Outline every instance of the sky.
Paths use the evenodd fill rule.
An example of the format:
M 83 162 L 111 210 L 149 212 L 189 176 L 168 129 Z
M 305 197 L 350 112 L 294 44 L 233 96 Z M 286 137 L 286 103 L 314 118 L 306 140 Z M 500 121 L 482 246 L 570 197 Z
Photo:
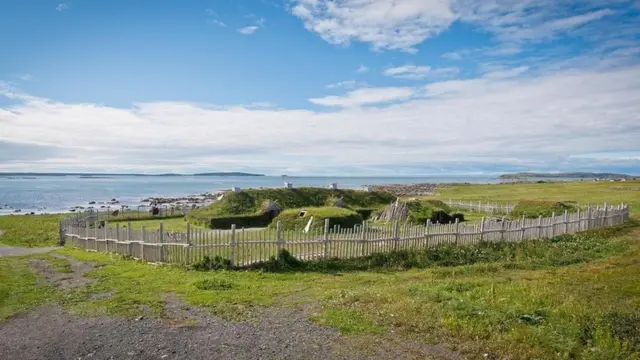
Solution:
M 640 0 L 607 0 L 127 0 L 0 0 L 0 172 L 136 172 L 140 173 L 232 171 L 256 172 L 265 174 L 370 176 L 492 174 L 519 171 L 606 171 L 640 174 Z

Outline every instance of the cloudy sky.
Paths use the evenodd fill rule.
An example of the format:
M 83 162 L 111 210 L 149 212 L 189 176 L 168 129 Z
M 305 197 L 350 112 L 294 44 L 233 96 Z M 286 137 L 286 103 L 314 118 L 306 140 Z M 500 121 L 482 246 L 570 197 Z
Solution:
M 0 1 L 0 156 L 0 171 L 174 172 L 241 171 L 298 175 L 383 175 L 490 174 L 511 171 L 616 171 L 640 174 L 640 1 L 617 0 L 194 0 L 26 1 Z

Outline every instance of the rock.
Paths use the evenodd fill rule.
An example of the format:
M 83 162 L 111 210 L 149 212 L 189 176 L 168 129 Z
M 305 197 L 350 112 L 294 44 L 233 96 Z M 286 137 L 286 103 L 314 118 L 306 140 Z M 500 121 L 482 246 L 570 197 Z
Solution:
M 21 212 L 21 209 L 18 209 L 14 210 L 14 213 L 17 213 Z
M 30 215 L 35 215 L 35 212 L 30 212 Z
M 92 205 L 96 204 L 96 202 L 94 201 L 92 201 L 87 204 Z

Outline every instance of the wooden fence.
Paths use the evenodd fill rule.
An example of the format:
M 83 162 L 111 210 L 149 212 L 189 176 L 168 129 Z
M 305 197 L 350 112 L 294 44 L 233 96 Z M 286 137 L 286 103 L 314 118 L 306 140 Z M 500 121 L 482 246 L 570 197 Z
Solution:
M 505 204 L 493 203 L 478 201 L 456 201 L 448 200 L 448 202 L 444 202 L 452 208 L 462 209 L 486 213 L 491 214 L 508 214 L 512 211 L 515 206 L 514 204 Z
M 629 205 L 605 206 L 595 208 L 591 207 L 574 213 L 555 214 L 551 217 L 534 219 L 484 219 L 479 223 L 463 223 L 412 225 L 397 222 L 381 225 L 366 223 L 352 229 L 331 227 L 327 221 L 322 228 L 313 228 L 307 232 L 283 230 L 279 223 L 273 228 L 253 230 L 249 229 L 211 230 L 192 227 L 187 223 L 187 232 L 165 231 L 162 222 L 159 229 L 148 231 L 144 227 L 135 231 L 131 225 L 110 227 L 108 223 L 103 225 L 81 214 L 60 222 L 60 237 L 75 246 L 93 251 L 112 252 L 155 263 L 190 264 L 202 260 L 205 256 L 229 259 L 233 265 L 240 267 L 267 260 L 285 249 L 300 260 L 324 258 L 350 258 L 402 249 L 434 247 L 445 244 L 467 245 L 483 242 L 516 242 L 534 239 L 549 238 L 560 235 L 620 224 L 629 218 Z

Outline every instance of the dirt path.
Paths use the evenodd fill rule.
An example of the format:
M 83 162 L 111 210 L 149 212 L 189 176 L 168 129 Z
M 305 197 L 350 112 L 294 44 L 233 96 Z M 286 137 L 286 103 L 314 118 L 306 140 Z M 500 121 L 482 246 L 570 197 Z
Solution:
M 191 307 L 173 293 L 160 294 L 164 304 L 163 318 L 143 317 L 134 320 L 115 317 L 81 317 L 69 314 L 56 304 L 51 304 L 20 314 L 0 323 L 0 359 L 13 360 L 58 359 L 80 360 L 85 359 L 186 359 L 193 360 L 216 359 L 373 359 L 463 359 L 457 355 L 437 346 L 399 342 L 367 338 L 363 340 L 347 338 L 332 329 L 320 327 L 308 320 L 307 310 L 300 308 L 275 307 L 260 309 L 254 323 L 227 321 L 212 315 L 203 309 Z M 46 281 L 62 290 L 85 285 L 94 280 L 82 276 L 95 266 L 65 257 L 71 264 L 61 272 L 43 260 L 32 259 L 31 265 Z M 109 297 L 110 293 L 92 294 L 91 299 Z

